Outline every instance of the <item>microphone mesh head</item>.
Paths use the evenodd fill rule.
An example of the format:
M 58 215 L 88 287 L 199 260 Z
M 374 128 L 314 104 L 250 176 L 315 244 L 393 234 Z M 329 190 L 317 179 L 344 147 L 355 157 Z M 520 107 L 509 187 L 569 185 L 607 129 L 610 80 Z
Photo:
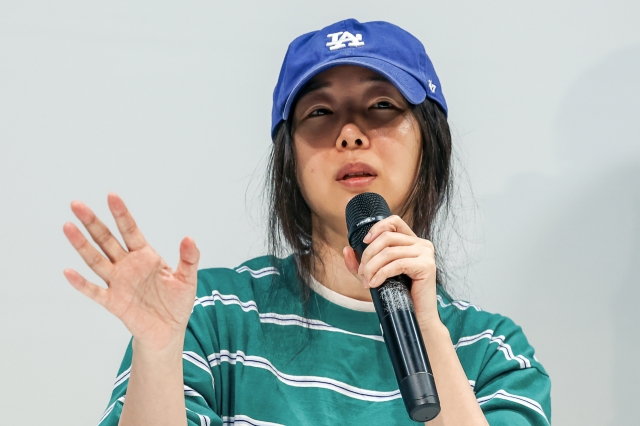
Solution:
M 360 244 L 369 230 L 378 220 L 367 222 L 358 226 L 359 223 L 368 218 L 379 217 L 385 218 L 391 215 L 390 209 L 383 197 L 376 193 L 366 192 L 357 195 L 349 201 L 346 207 L 346 219 L 350 245 L 353 247 Z

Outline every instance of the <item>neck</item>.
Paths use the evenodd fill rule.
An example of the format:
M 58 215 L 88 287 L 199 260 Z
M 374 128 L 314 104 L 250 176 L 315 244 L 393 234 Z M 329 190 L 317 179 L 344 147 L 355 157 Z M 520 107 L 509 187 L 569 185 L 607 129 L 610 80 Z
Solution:
M 344 247 L 348 245 L 348 241 L 346 237 L 346 232 L 337 232 L 329 227 L 322 227 L 318 225 L 317 217 L 313 217 L 312 221 L 313 225 L 313 242 L 314 250 L 317 255 L 313 268 L 313 275 L 316 280 L 326 287 L 340 294 L 353 299 L 370 302 L 372 300 L 369 290 L 363 287 L 359 280 L 347 269 L 342 252 Z

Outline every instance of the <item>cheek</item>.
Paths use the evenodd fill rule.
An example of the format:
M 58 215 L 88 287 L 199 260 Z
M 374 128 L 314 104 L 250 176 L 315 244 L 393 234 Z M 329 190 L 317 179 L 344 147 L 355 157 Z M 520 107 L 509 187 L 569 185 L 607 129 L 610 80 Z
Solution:
M 392 126 L 376 129 L 374 133 L 375 144 L 381 151 L 382 156 L 392 163 L 400 163 L 406 172 L 411 172 L 409 165 L 413 165 L 418 163 L 421 151 L 421 145 L 420 130 L 418 125 L 413 117 L 409 115 L 400 117 L 394 121 Z
M 297 168 L 297 178 L 299 187 L 304 198 L 311 207 L 314 203 L 314 198 L 318 198 L 318 194 L 324 194 L 325 190 L 323 183 L 327 181 L 324 175 L 326 169 L 321 166 L 327 162 L 323 159 L 322 152 L 313 148 L 306 144 L 298 144 L 295 151 Z
M 396 212 L 402 206 L 413 189 L 419 169 L 422 150 L 419 127 L 412 117 L 404 117 L 391 128 L 377 129 L 376 138 L 381 137 L 378 141 L 379 155 L 384 161 L 386 173 L 385 186 L 385 192 L 389 197 L 388 201 L 392 211 Z
M 419 125 L 413 115 L 407 114 L 402 122 L 397 129 L 397 134 L 398 140 L 402 140 L 408 159 L 409 160 L 413 159 L 413 164 L 417 166 L 419 164 L 422 150 L 421 134 Z
M 310 175 L 314 174 L 316 168 L 313 161 L 314 155 L 313 150 L 309 149 L 308 145 L 298 144 L 295 149 L 294 154 L 296 157 L 297 173 L 298 183 L 302 189 L 310 179 Z
M 309 193 L 313 194 L 316 190 L 314 187 L 314 183 L 318 179 L 314 179 L 315 169 L 313 166 L 305 165 L 299 165 L 298 169 L 297 174 L 298 185 L 305 199 L 309 202 L 308 197 Z
M 374 139 L 385 141 L 387 144 L 400 145 L 404 147 L 408 147 L 419 138 L 420 130 L 418 124 L 410 112 L 405 114 L 398 116 L 393 120 L 372 130 L 372 135 Z

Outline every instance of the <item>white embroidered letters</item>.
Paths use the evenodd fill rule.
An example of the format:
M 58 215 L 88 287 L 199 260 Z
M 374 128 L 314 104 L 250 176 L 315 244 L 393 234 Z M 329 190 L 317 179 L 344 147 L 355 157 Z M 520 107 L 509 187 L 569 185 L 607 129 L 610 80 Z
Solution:
M 347 47 L 358 47 L 366 45 L 362 40 L 362 35 L 358 34 L 354 35 L 347 31 L 344 32 L 339 32 L 327 35 L 327 37 L 331 37 L 331 41 L 326 43 L 326 46 L 333 50 L 341 49 Z M 348 44 L 344 43 L 348 42 Z
M 429 89 L 430 89 L 432 93 L 435 93 L 435 91 L 437 87 L 432 81 L 433 80 L 428 80 Z

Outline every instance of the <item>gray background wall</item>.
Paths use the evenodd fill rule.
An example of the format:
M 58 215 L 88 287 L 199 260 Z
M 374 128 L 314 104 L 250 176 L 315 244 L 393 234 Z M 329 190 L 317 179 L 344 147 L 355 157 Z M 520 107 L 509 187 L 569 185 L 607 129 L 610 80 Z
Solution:
M 491 311 L 506 314 L 522 325 L 553 380 L 553 420 L 558 425 L 633 425 L 640 379 L 638 331 L 640 289 L 640 119 L 640 1 L 440 2 L 413 1 L 123 2 L 4 1 L 0 1 L 0 382 L 0 424 L 94 425 L 104 410 L 128 337 L 127 329 L 100 307 L 78 293 L 65 281 L 61 270 L 70 266 L 96 279 L 63 237 L 62 224 L 73 219 L 68 203 L 82 199 L 112 226 L 106 203 L 107 191 L 116 191 L 125 199 L 151 244 L 174 266 L 181 237 L 193 235 L 202 252 L 201 267 L 234 265 L 263 252 L 263 214 L 258 196 L 268 147 L 271 94 L 286 47 L 295 36 L 345 18 L 392 21 L 421 38 L 441 77 L 460 158 L 475 196 L 475 208 L 466 185 L 462 185 L 461 229 L 465 237 L 453 245 L 466 249 L 467 257 L 457 256 L 455 292 Z

